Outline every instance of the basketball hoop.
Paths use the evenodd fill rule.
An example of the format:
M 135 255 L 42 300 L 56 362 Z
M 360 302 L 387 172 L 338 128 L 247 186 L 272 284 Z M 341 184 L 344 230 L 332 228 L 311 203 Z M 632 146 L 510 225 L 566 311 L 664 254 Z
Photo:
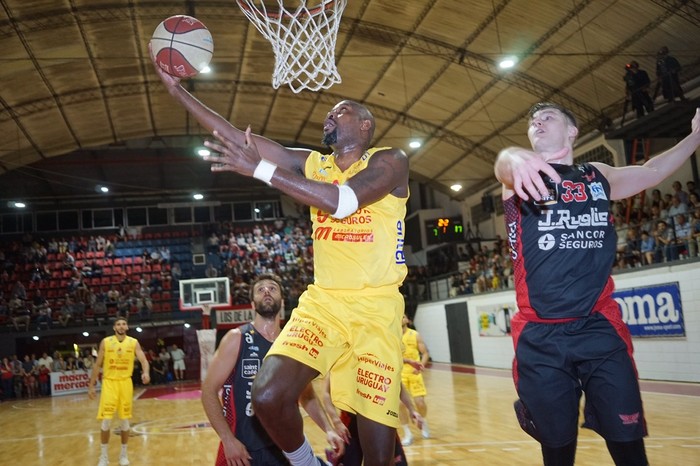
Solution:
M 275 89 L 286 83 L 296 94 L 305 89 L 315 91 L 326 89 L 342 81 L 335 64 L 335 48 L 339 25 L 342 14 L 347 4 L 347 0 L 321 0 L 316 7 L 308 7 L 305 0 L 296 1 L 299 5 L 293 9 L 284 6 L 284 0 L 276 0 L 279 9 L 273 12 L 267 9 L 265 0 L 237 0 L 239 7 L 265 38 L 271 43 L 275 57 L 275 67 L 271 83 Z

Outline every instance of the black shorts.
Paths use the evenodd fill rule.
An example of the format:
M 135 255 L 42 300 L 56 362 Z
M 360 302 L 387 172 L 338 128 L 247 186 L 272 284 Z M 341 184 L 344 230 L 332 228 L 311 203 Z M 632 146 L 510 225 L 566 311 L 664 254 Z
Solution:
M 584 427 L 591 428 L 608 441 L 627 442 L 640 439 L 647 434 L 636 368 L 632 356 L 631 339 L 627 328 L 616 310 L 608 316 L 596 312 L 585 318 L 560 324 L 527 323 L 517 335 L 513 335 L 516 346 L 513 373 L 519 400 L 516 404 L 516 411 L 523 429 L 543 444 L 554 448 L 566 445 L 575 440 L 578 430 L 580 396 L 585 392 Z

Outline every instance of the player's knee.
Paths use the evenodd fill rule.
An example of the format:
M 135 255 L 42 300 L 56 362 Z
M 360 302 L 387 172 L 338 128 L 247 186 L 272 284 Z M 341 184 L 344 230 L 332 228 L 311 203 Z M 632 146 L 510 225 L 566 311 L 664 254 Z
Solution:
M 121 430 L 122 432 L 126 432 L 130 430 L 130 424 L 128 419 L 122 419 L 121 422 Z
M 101 425 L 101 430 L 104 431 L 109 431 L 110 429 L 111 423 L 111 419 L 103 419 Z
M 269 413 L 279 412 L 284 403 L 284 390 L 280 390 L 280 385 L 278 384 L 259 382 L 257 376 L 252 388 L 252 397 L 253 409 L 258 416 L 264 416 Z

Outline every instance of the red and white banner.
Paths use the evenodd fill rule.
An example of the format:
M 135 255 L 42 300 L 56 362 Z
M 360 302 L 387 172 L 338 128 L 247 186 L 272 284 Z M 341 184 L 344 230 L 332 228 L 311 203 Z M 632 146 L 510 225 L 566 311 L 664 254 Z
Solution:
M 63 395 L 88 392 L 90 377 L 90 373 L 83 370 L 75 370 L 77 371 L 54 372 L 50 373 L 51 391 L 52 396 Z M 98 379 L 96 389 L 98 392 L 100 388 L 100 382 Z

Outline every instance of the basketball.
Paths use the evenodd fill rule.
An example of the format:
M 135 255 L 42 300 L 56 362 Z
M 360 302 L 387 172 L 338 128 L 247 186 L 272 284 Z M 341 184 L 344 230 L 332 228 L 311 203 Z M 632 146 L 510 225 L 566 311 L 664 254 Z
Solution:
M 152 52 L 159 67 L 172 76 L 186 78 L 194 76 L 204 69 L 209 63 L 213 54 L 213 40 L 209 31 L 203 23 L 194 17 L 183 15 L 176 15 L 166 19 L 158 25 L 153 34 L 151 41 Z

